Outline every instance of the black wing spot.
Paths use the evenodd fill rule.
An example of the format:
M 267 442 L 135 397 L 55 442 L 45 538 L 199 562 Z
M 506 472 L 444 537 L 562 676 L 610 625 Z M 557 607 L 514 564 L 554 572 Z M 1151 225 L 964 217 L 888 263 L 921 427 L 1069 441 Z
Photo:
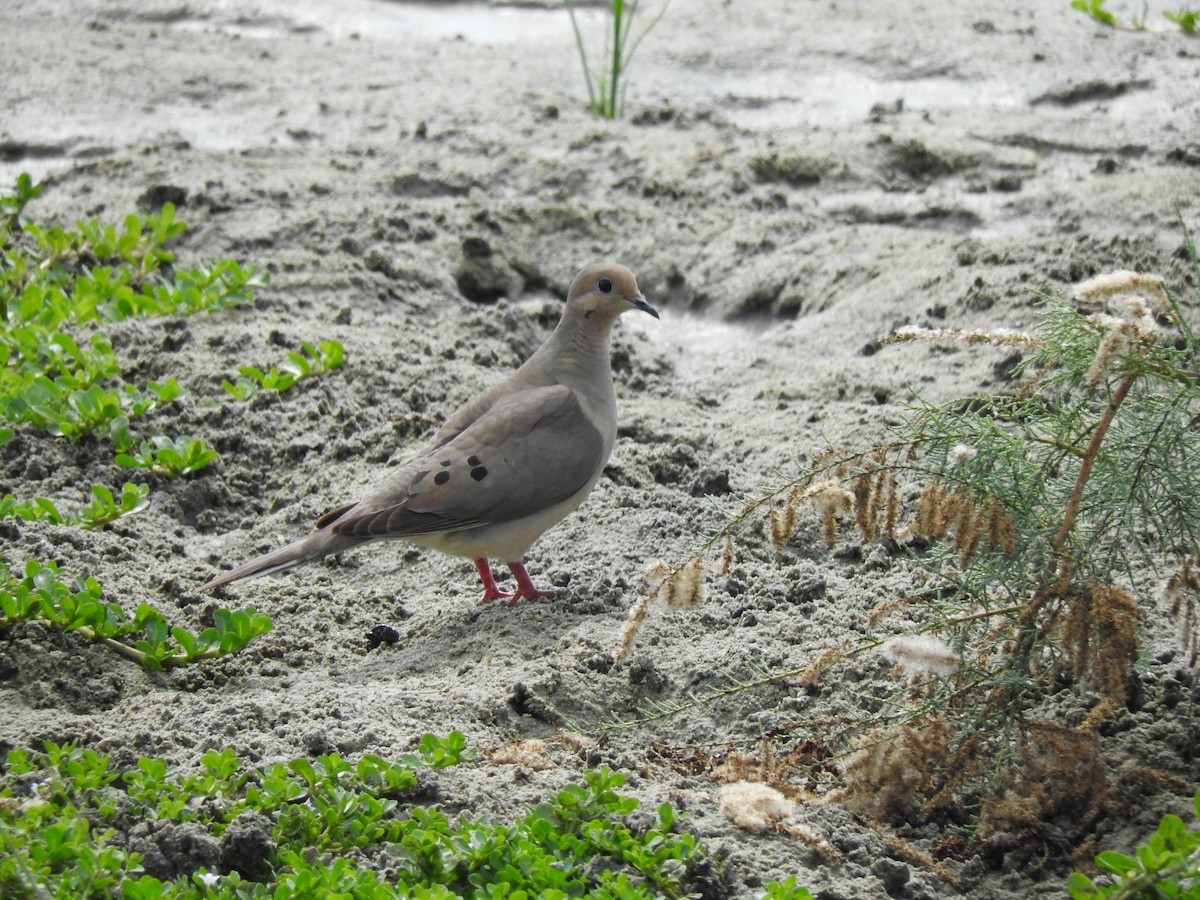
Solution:
M 444 484 L 450 480 L 450 472 L 443 471 L 438 473 L 434 478 L 434 482 L 439 485 Z
M 473 466 L 480 466 L 482 462 L 477 455 L 471 455 L 467 460 L 468 465 Z
M 444 467 L 448 467 L 452 465 L 452 459 L 448 459 L 440 461 L 440 465 Z
M 482 466 L 477 466 L 471 470 L 470 474 L 473 479 L 477 481 L 481 481 L 488 475 L 488 470 Z

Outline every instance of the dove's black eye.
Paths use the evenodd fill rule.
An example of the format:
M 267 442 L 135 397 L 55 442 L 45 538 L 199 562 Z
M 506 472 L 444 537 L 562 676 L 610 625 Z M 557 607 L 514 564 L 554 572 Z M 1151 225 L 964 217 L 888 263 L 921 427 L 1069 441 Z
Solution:
M 601 292 L 606 294 L 612 292 L 613 288 L 613 283 L 611 279 L 606 277 L 600 278 L 597 283 L 597 287 Z

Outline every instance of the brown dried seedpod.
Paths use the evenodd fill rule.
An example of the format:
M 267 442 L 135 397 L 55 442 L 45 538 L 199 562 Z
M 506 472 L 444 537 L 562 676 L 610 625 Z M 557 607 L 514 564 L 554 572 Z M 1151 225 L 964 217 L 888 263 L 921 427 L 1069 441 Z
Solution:
M 958 497 L 939 482 L 932 478 L 923 485 L 917 501 L 915 520 L 911 529 L 914 534 L 932 543 L 942 538 L 947 532 L 958 511 Z
M 877 505 L 872 500 L 874 489 L 874 479 L 870 473 L 863 472 L 852 479 L 850 489 L 853 496 L 853 506 L 857 528 L 864 539 L 869 540 L 875 536 L 877 521 L 876 517 Z
M 898 725 L 867 733 L 859 740 L 856 751 L 841 765 L 846 787 L 831 794 L 829 799 L 842 802 L 857 813 L 876 820 L 918 822 L 923 803 L 934 792 L 938 777 L 947 759 L 952 727 L 938 716 L 920 726 Z
M 988 497 L 983 506 L 983 517 L 989 545 L 993 548 L 999 550 L 1006 555 L 1011 556 L 1015 552 L 1016 540 L 1016 534 L 1015 527 L 1011 518 L 1001 507 L 1000 501 L 994 495 Z
M 1190 557 L 1182 560 L 1179 567 L 1166 582 L 1163 589 L 1163 598 L 1170 614 L 1177 624 L 1177 638 L 1184 652 L 1191 651 L 1194 665 L 1197 648 L 1200 643 L 1200 619 L 1198 615 L 1200 600 L 1200 557 Z
M 971 493 L 960 490 L 958 494 L 958 508 L 954 523 L 955 533 L 955 548 L 959 554 L 959 566 L 964 569 L 968 567 L 979 545 L 980 533 L 978 526 L 979 517 Z
M 735 546 L 732 533 L 726 532 L 723 538 L 722 552 L 718 563 L 717 574 L 723 576 L 729 573 L 735 560 Z
M 782 509 L 774 509 L 770 511 L 769 518 L 770 540 L 777 555 L 782 555 L 784 546 L 794 531 L 796 522 L 796 514 L 795 507 L 790 504 L 786 504 Z
M 618 662 L 627 658 L 632 651 L 638 633 L 645 622 L 652 604 L 659 602 L 671 610 L 701 603 L 703 599 L 703 558 L 698 552 L 682 566 L 673 569 L 661 560 L 652 561 L 645 576 L 652 589 L 639 598 L 630 609 L 620 632 L 617 648 L 613 652 L 613 659 Z
M 1116 703 L 1125 703 L 1127 682 L 1137 660 L 1140 644 L 1138 637 L 1139 612 L 1136 602 L 1126 591 L 1111 585 L 1093 584 L 1072 596 L 1061 626 L 1062 642 L 1069 655 L 1074 676 L 1088 681 L 1106 697 Z

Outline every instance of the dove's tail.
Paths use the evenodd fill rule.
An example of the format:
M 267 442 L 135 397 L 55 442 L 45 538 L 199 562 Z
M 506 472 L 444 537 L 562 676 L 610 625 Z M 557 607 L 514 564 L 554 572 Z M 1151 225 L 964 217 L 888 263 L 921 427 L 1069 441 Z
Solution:
M 322 529 L 279 549 L 261 556 L 230 571 L 217 576 L 201 587 L 199 591 L 207 591 L 229 583 L 285 570 L 350 548 L 362 542 L 361 538 L 336 534 L 327 529 Z

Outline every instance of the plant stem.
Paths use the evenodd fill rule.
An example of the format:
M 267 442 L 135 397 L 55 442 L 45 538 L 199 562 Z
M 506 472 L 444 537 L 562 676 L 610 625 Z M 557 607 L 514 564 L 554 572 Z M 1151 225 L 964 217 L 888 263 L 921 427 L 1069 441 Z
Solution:
M 582 66 L 585 80 L 589 95 L 589 107 L 597 111 L 597 106 L 593 83 L 588 63 L 586 50 L 576 17 L 574 5 L 574 0 L 563 0 L 569 13 Z
M 1051 541 L 1051 549 L 1059 556 L 1066 544 L 1072 530 L 1085 485 L 1090 475 L 1091 469 L 1107 431 L 1118 409 L 1136 380 L 1136 375 L 1130 374 L 1123 379 L 1111 396 L 1107 409 L 1095 427 L 1091 440 L 1083 455 L 1081 464 L 1073 490 L 1064 512 L 1064 517 L 1058 532 Z M 1060 572 L 1060 577 L 1069 577 L 1070 567 L 1064 572 Z M 1060 585 L 1060 590 L 1065 590 L 1065 585 Z
M 92 641 L 98 641 L 106 645 L 118 653 L 144 666 L 146 658 L 145 653 L 129 645 L 110 637 L 97 635 L 94 629 L 89 626 L 79 626 L 73 630 L 86 639 Z M 58 627 L 48 620 L 42 620 L 51 627 Z
M 1074 562 L 1063 553 L 1074 526 L 1084 489 L 1101 445 L 1118 409 L 1136 380 L 1135 373 L 1124 377 L 1111 396 L 1106 409 L 1094 428 L 1091 439 L 1083 455 L 1080 467 L 1058 531 L 1050 541 L 1050 558 L 1047 564 L 1046 583 L 1033 594 L 1019 618 L 1021 632 L 1013 657 L 1015 670 L 1023 675 L 1028 672 L 1030 655 L 1034 646 L 1037 629 L 1034 623 L 1040 612 L 1051 598 L 1064 598 L 1070 587 Z M 1008 688 L 1009 700 L 1014 698 L 1017 687 Z
M 946 625 L 956 625 L 998 615 L 1003 615 L 1020 611 L 1024 609 L 1027 604 L 1021 603 L 995 609 L 990 609 L 964 615 L 951 617 L 946 620 Z
M 604 117 L 610 119 L 616 118 L 618 111 L 618 88 L 622 67 L 622 59 L 624 30 L 622 26 L 625 12 L 625 0 L 612 0 L 612 52 L 610 76 L 607 95 L 605 101 Z M 632 0 L 630 12 L 630 19 L 636 4 L 636 0 Z

